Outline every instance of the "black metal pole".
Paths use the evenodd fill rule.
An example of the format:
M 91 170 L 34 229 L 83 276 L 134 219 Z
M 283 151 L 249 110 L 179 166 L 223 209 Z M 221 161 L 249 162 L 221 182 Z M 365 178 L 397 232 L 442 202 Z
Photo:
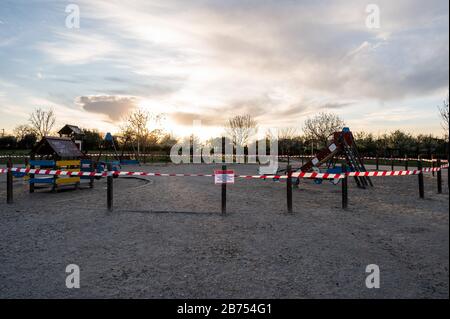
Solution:
M 346 173 L 347 169 L 345 164 L 342 164 L 342 173 L 346 175 L 344 177 L 342 180 L 342 207 L 343 209 L 347 209 L 348 205 L 348 177 Z
M 225 180 L 222 180 L 221 191 L 221 210 L 222 214 L 226 214 L 226 187 L 227 185 Z M 225 171 L 227 170 L 227 166 L 226 165 L 222 165 L 222 171 Z M 222 172 L 224 173 L 226 172 Z
M 391 154 L 391 171 L 394 171 L 394 160 Z
M 405 170 L 408 170 L 408 158 L 406 154 L 405 155 Z
M 12 163 L 11 158 L 9 158 L 7 164 L 8 171 L 7 172 L 7 204 L 12 204 L 13 202 L 13 175 L 11 170 L 12 166 Z
M 113 178 L 112 165 L 113 164 L 109 163 L 107 165 L 107 207 L 108 211 L 112 211 L 113 209 Z
M 90 172 L 92 173 L 96 171 L 96 162 L 95 164 L 92 160 L 89 165 L 90 165 Z M 91 177 L 89 183 L 89 187 L 92 188 L 94 187 L 94 177 Z
M 419 194 L 420 198 L 424 199 L 424 182 L 422 168 L 422 163 L 420 159 L 418 162 L 418 170 L 420 170 L 420 173 L 418 174 L 419 190 Z
M 437 186 L 438 194 L 441 194 L 442 192 L 442 174 L 441 165 L 441 161 L 439 158 L 437 161 L 437 167 L 440 169 L 437 172 Z
M 379 157 L 377 154 L 376 159 L 376 171 L 380 170 L 379 169 Z
M 293 212 L 292 195 L 292 180 L 291 176 L 292 174 L 292 170 L 291 165 L 288 165 L 287 168 L 287 205 L 288 213 L 292 213 Z
M 34 193 L 35 189 L 34 181 L 33 181 L 35 177 L 35 174 L 29 174 L 30 181 L 29 182 L 29 191 L 30 193 Z M 30 158 L 30 163 L 33 160 L 35 160 L 35 156 L 33 155 L 31 155 Z M 34 169 L 35 167 L 35 166 L 30 164 L 30 169 Z

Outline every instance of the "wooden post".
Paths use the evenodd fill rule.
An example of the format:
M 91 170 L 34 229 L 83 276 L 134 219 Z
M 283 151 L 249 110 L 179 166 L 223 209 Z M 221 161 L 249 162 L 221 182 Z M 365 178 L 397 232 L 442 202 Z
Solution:
M 376 171 L 380 170 L 379 169 L 379 157 L 377 154 L 376 159 L 376 164 L 375 162 L 376 166 Z
M 10 157 L 7 162 L 7 166 L 8 170 L 7 173 L 7 204 L 12 204 L 13 202 L 13 175 L 11 170 L 12 166 L 12 161 Z
M 441 161 L 439 158 L 437 161 L 437 167 L 440 169 L 437 172 L 437 186 L 438 194 L 442 194 L 442 173 L 440 168 L 441 166 Z
M 343 209 L 347 209 L 348 205 L 348 177 L 346 174 L 347 168 L 346 170 L 346 165 L 344 162 L 342 165 L 342 173 L 346 175 L 345 176 L 342 180 L 342 207 Z
M 108 211 L 112 211 L 113 209 L 113 178 L 112 165 L 113 164 L 109 163 L 107 165 L 107 207 Z
M 419 190 L 419 194 L 420 198 L 424 199 L 424 182 L 422 168 L 422 163 L 420 159 L 418 162 L 418 170 L 420 170 L 420 173 L 418 174 Z
M 222 137 L 222 163 L 226 163 L 226 137 Z M 234 152 L 233 150 L 232 154 L 232 156 Z
M 96 172 L 97 163 L 92 161 L 90 163 L 90 172 Z M 96 178 L 92 177 L 91 176 L 89 183 L 89 187 L 92 188 L 94 187 L 94 179 Z
M 223 215 L 226 214 L 226 191 L 227 185 L 225 181 L 223 181 L 221 187 L 221 211 Z M 226 165 L 222 165 L 222 170 L 225 171 L 227 170 L 227 166 Z
M 291 165 L 287 165 L 287 183 L 286 181 L 287 189 L 287 207 L 288 213 L 292 213 L 293 212 L 292 195 L 292 179 L 291 174 L 292 176 L 292 170 Z
M 35 178 L 35 174 L 30 174 L 29 177 L 30 178 L 29 185 L 29 191 L 30 193 L 34 193 L 35 189 L 35 186 L 33 181 L 31 181 Z M 30 158 L 30 160 L 35 160 L 35 156 L 33 155 L 31 155 Z M 34 169 L 35 167 L 34 165 L 30 165 L 30 169 Z

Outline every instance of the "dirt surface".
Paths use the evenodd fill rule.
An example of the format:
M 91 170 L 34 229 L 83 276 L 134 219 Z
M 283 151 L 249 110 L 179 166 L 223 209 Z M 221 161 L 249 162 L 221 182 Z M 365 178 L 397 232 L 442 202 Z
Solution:
M 299 188 L 294 190 L 294 214 L 286 214 L 286 186 L 284 182 L 256 180 L 238 180 L 228 187 L 228 214 L 220 215 L 220 187 L 213 184 L 212 178 L 198 177 L 172 177 L 120 178 L 114 180 L 114 212 L 106 212 L 106 180 L 96 181 L 94 189 L 69 190 L 56 193 L 40 190 L 33 194 L 27 193 L 27 186 L 20 178 L 14 181 L 14 204 L 6 205 L 6 175 L 0 175 L 0 298 L 7 298 L 334 298 L 449 298 L 449 200 L 446 170 L 443 171 L 443 194 L 437 194 L 436 178 L 425 173 L 425 199 L 419 199 L 417 176 L 373 178 L 374 188 L 361 190 L 350 180 L 348 211 L 341 210 L 341 187 L 328 182 L 318 185 L 310 180 L 302 180 Z M 126 166 L 126 170 L 190 173 L 209 173 L 220 166 L 155 164 L 138 167 Z M 78 264 L 81 270 L 81 289 L 67 289 L 65 268 L 68 264 Z M 365 285 L 367 264 L 378 264 L 381 272 L 381 289 L 368 289 Z M 257 165 L 228 165 L 241 174 L 257 174 Z

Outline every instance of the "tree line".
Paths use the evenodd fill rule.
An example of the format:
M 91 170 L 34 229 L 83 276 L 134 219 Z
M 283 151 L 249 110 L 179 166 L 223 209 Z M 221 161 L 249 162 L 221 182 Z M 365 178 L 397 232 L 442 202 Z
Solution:
M 399 130 L 379 135 L 363 132 L 354 132 L 354 136 L 359 152 L 364 156 L 401 157 L 406 156 L 411 157 L 424 156 L 430 158 L 433 154 L 444 158 L 448 152 L 449 110 L 448 97 L 439 109 L 444 131 L 444 137 L 439 137 L 428 134 L 413 135 Z M 150 128 L 161 120 L 162 115 L 154 115 L 140 109 L 133 111 L 123 118 L 119 133 L 115 138 L 116 147 L 128 152 L 133 151 L 138 153 L 153 152 L 160 152 L 167 153 L 180 140 L 160 129 Z M 304 120 L 301 133 L 297 128 L 289 127 L 278 130 L 277 134 L 279 155 L 312 155 L 320 149 L 328 145 L 330 136 L 333 132 L 340 131 L 345 125 L 344 121 L 336 114 L 323 112 Z M 56 120 L 53 110 L 45 110 L 38 108 L 31 113 L 27 124 L 18 125 L 11 134 L 0 137 L 0 150 L 29 150 L 44 136 L 54 134 L 53 130 Z M 235 146 L 241 146 L 245 148 L 258 132 L 258 122 L 250 115 L 238 115 L 228 119 L 224 126 L 224 134 L 232 140 Z M 97 151 L 101 146 L 105 135 L 95 129 L 82 129 L 84 134 L 84 150 Z M 267 140 L 274 138 L 273 134 L 269 131 L 265 133 Z M 198 137 L 191 135 L 188 139 L 200 143 Z M 210 144 L 219 137 L 208 139 L 204 144 Z

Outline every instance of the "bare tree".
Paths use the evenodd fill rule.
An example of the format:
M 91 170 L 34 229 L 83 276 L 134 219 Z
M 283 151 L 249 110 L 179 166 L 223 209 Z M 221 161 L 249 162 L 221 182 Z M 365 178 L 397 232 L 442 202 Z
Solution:
M 281 129 L 278 131 L 278 139 L 292 140 L 296 138 L 298 136 L 298 132 L 296 128 L 290 127 L 286 127 Z
M 449 96 L 447 96 L 447 98 L 443 101 L 443 105 L 439 107 L 439 111 L 442 119 L 441 124 L 445 132 L 445 136 L 447 140 L 449 137 L 449 117 L 450 113 L 449 106 Z
M 56 119 L 53 109 L 50 109 L 46 111 L 40 108 L 36 108 L 31 114 L 29 120 L 31 127 L 35 133 L 38 138 L 42 138 L 49 135 L 55 123 Z
M 290 155 L 296 143 L 300 139 L 298 135 L 299 135 L 297 129 L 295 128 L 289 127 L 285 127 L 287 128 L 283 128 L 278 131 L 278 141 L 279 149 L 281 153 L 281 155 Z
M 153 141 L 155 141 L 155 134 L 161 134 L 161 130 L 157 130 L 149 131 L 149 124 L 151 120 L 155 120 L 157 122 L 161 119 L 161 115 L 152 116 L 149 112 L 141 109 L 137 109 L 128 114 L 128 115 L 124 120 L 124 124 L 121 129 L 124 137 L 136 142 L 137 146 L 137 152 L 139 155 L 142 148 L 145 151 L 146 146 Z
M 22 124 L 15 127 L 13 131 L 14 135 L 18 141 L 20 141 L 24 139 L 27 135 L 35 134 L 35 132 L 31 126 L 26 124 Z
M 309 118 L 305 121 L 303 129 L 306 139 L 310 140 L 310 141 L 319 143 L 321 146 L 325 146 L 327 143 L 328 137 L 333 133 L 337 131 L 342 130 L 345 124 L 341 118 L 337 115 L 333 113 L 327 113 L 323 112 L 311 118 Z
M 227 134 L 232 140 L 235 145 L 246 146 L 250 142 L 250 138 L 256 134 L 257 130 L 257 122 L 249 115 L 238 115 L 229 119 L 227 124 L 225 128 Z

